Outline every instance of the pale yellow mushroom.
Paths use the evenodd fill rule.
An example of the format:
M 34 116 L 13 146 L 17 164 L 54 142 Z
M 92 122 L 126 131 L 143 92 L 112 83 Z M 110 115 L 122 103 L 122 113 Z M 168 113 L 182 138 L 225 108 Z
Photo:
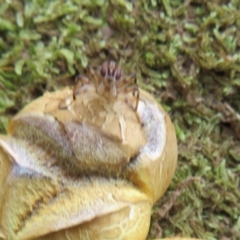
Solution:
M 56 239 L 60 240 L 95 239 L 122 239 L 137 240 L 146 239 L 150 223 L 151 207 L 163 195 L 170 183 L 177 164 L 177 144 L 174 128 L 169 117 L 152 96 L 142 90 L 139 91 L 139 100 L 136 112 L 131 106 L 136 100 L 136 96 L 129 91 L 122 92 L 113 96 L 107 96 L 103 93 L 96 92 L 96 85 L 87 82 L 86 86 L 81 86 L 80 90 L 75 88 L 77 94 L 73 97 L 73 89 L 67 88 L 52 93 L 48 93 L 29 104 L 10 121 L 8 128 L 8 135 L 0 137 L 0 239 L 19 240 L 40 239 L 45 240 Z

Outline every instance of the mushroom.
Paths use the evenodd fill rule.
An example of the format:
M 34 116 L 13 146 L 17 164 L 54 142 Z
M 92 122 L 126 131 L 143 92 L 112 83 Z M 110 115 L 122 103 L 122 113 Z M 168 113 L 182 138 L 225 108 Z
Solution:
M 9 123 L 6 136 L 0 135 L 0 239 L 26 240 L 31 239 L 59 239 L 128 239 L 135 240 L 145 239 L 148 233 L 152 206 L 164 193 L 168 187 L 174 174 L 177 162 L 177 142 L 174 128 L 168 115 L 152 96 L 143 90 L 138 89 L 134 73 L 126 77 L 116 62 L 105 62 L 96 73 L 89 67 L 89 77 L 78 76 L 73 89 L 68 87 L 51 93 L 47 92 L 41 97 L 33 101 L 15 116 Z

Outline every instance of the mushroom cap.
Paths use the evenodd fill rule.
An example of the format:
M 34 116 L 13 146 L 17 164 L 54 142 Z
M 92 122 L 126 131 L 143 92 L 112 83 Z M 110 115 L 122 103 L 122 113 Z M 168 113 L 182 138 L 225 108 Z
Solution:
M 116 97 L 105 97 L 97 93 L 90 84 L 84 91 L 77 95 L 76 99 L 72 101 L 72 89 L 66 88 L 52 93 L 48 93 L 32 102 L 16 115 L 9 123 L 7 136 L 0 136 L 0 188 L 0 237 L 19 240 L 30 239 L 145 239 L 149 228 L 152 205 L 159 199 L 169 186 L 177 164 L 177 145 L 175 131 L 170 119 L 167 114 L 151 95 L 141 89 L 138 110 L 134 111 L 128 103 L 135 100 L 131 93 L 120 94 Z

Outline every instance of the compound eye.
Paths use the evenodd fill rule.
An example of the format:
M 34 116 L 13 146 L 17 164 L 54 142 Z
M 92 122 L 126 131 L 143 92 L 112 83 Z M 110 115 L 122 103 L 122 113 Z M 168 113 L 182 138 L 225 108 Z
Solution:
M 123 75 L 121 70 L 119 66 L 117 66 L 117 68 L 115 70 L 115 78 L 116 80 L 120 80 L 121 79 Z
M 100 72 L 100 73 L 102 77 L 106 77 L 108 74 L 108 63 L 106 62 L 104 62 L 101 67 Z

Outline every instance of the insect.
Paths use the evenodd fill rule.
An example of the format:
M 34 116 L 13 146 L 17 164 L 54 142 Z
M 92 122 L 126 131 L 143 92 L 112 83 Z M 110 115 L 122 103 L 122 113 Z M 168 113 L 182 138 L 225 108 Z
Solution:
M 82 91 L 86 90 L 89 85 L 94 85 L 95 90 L 98 94 L 103 95 L 109 98 L 114 98 L 116 99 L 119 94 L 123 94 L 127 96 L 125 100 L 134 111 L 137 111 L 138 106 L 139 102 L 139 90 L 137 84 L 136 77 L 135 73 L 125 76 L 122 70 L 118 64 L 112 60 L 108 62 L 104 62 L 100 67 L 96 73 L 92 67 L 88 67 L 88 71 L 92 81 L 86 76 L 78 75 L 75 80 L 75 84 L 73 88 L 73 100 L 75 100 L 78 94 Z M 128 99 L 127 94 L 132 92 L 132 95 L 135 99 L 135 103 L 133 106 Z

